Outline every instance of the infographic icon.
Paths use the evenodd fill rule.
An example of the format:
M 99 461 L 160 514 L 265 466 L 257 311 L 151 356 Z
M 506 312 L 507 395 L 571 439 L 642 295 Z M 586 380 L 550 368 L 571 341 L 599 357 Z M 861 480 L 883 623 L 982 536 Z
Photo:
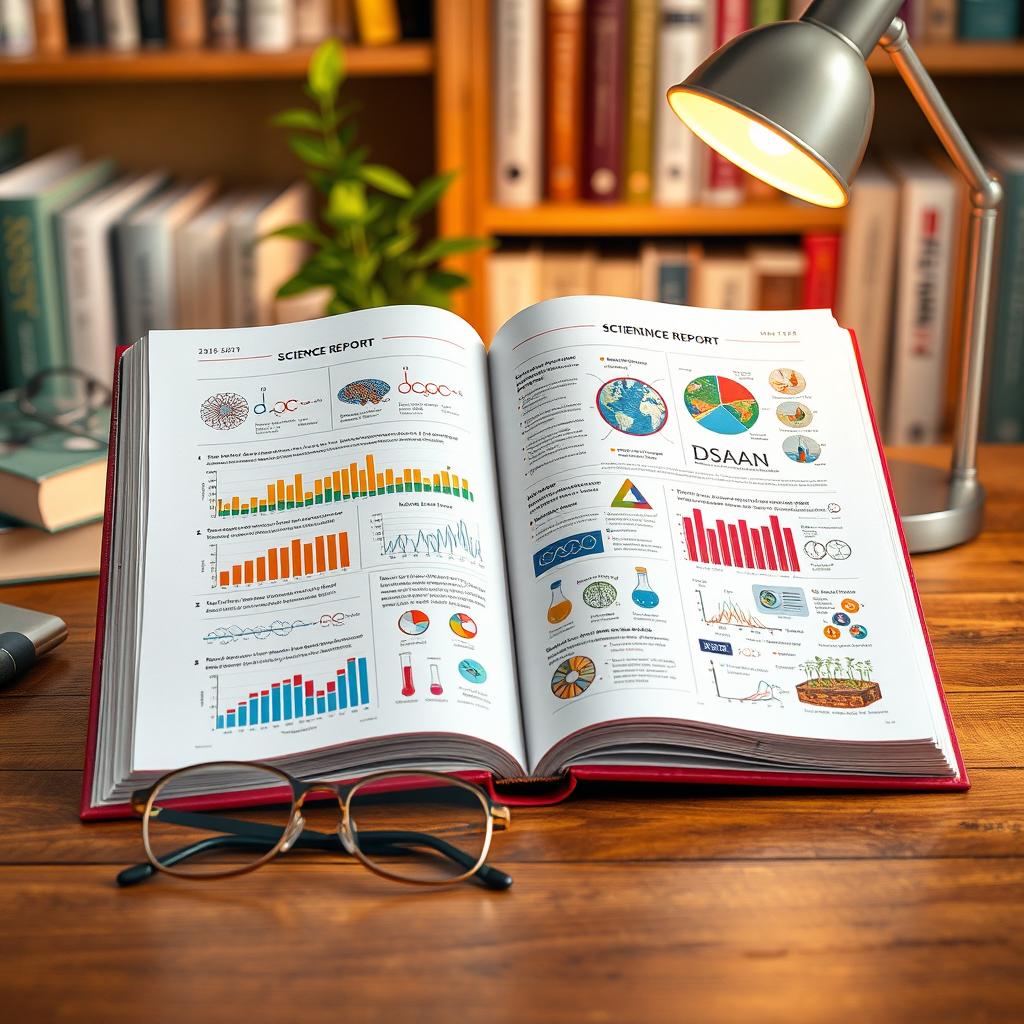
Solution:
M 585 692 L 593 682 L 596 677 L 596 668 L 594 662 L 587 656 L 573 656 L 562 662 L 555 671 L 551 680 L 551 689 L 555 696 L 563 700 L 574 698 Z
M 606 423 L 614 429 L 631 436 L 648 436 L 657 433 L 664 427 L 668 414 L 666 403 L 661 395 L 653 386 L 636 378 L 620 377 L 605 382 L 598 390 L 596 400 L 598 411 Z
M 739 434 L 750 430 L 757 421 L 760 407 L 751 392 L 734 380 L 722 376 L 710 375 L 696 378 L 687 385 L 684 391 L 684 402 L 690 415 L 698 424 L 715 433 L 725 435 Z
M 813 416 L 809 407 L 801 402 L 783 402 L 776 408 L 776 416 L 784 426 L 797 428 L 806 427 L 811 423 Z
M 798 395 L 806 389 L 806 380 L 802 373 L 792 368 L 778 368 L 771 371 L 768 380 L 770 385 L 777 393 L 787 395 Z
M 452 632 L 457 636 L 464 639 L 471 639 L 475 637 L 477 633 L 477 626 L 475 622 L 468 614 L 462 613 L 454 613 L 449 620 L 449 625 Z
M 798 434 L 786 438 L 782 446 L 784 452 L 791 461 L 803 464 L 809 464 L 814 462 L 821 456 L 821 447 L 814 439 L 806 435 Z
M 238 427 L 247 419 L 249 412 L 248 402 L 242 396 L 232 393 L 222 393 L 211 396 L 204 401 L 200 408 L 200 415 L 204 424 L 216 430 L 229 430 Z
M 476 660 L 467 658 L 459 662 L 458 666 L 458 670 L 461 677 L 468 682 L 477 684 L 481 684 L 485 682 L 487 678 L 487 673 L 483 666 Z
M 416 636 L 423 634 L 429 627 L 430 621 L 428 616 L 424 611 L 412 609 L 405 612 L 399 618 L 398 625 L 401 632 L 407 635 Z

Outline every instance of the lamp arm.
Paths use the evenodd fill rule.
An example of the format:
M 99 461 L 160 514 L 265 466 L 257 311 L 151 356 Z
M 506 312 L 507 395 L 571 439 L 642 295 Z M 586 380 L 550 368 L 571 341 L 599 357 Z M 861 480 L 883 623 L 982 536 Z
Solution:
M 968 244 L 968 274 L 965 286 L 962 358 L 959 399 L 957 403 L 952 466 L 952 485 L 964 488 L 978 488 L 976 461 L 996 243 L 996 229 L 1003 188 L 991 177 L 911 45 L 905 25 L 901 18 L 895 18 L 880 38 L 879 44 L 887 53 L 953 162 L 970 187 L 971 217 Z

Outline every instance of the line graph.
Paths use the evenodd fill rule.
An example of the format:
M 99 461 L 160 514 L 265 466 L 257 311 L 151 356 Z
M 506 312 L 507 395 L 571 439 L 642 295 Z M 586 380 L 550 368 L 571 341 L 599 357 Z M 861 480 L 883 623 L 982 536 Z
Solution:
M 333 627 L 342 626 L 349 617 L 343 612 L 332 612 L 309 618 L 300 618 L 292 620 L 276 619 L 266 623 L 241 625 L 234 623 L 223 626 L 211 627 L 202 639 L 208 643 L 222 646 L 245 640 L 285 639 L 296 631 L 314 627 Z
M 400 514 L 379 514 L 371 518 L 371 533 L 379 544 L 381 556 L 390 559 L 415 560 L 452 560 L 480 564 L 483 559 L 478 527 L 464 519 L 433 519 L 419 515 Z
M 745 611 L 740 604 L 733 599 L 729 591 L 725 592 L 719 601 L 716 610 L 709 614 L 705 605 L 703 593 L 698 589 L 697 594 L 702 620 L 708 625 L 720 625 L 767 631 L 776 631 L 777 627 L 770 626 L 756 616 Z

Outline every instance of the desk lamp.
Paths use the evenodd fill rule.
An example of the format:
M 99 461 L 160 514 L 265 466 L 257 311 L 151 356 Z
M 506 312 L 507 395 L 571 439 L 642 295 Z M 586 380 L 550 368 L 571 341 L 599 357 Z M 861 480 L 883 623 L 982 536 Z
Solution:
M 970 189 L 971 213 L 965 304 L 963 357 L 951 470 L 894 461 L 890 467 L 909 549 L 919 553 L 958 545 L 979 534 L 985 497 L 976 469 L 980 409 L 998 208 L 1002 195 L 1000 185 L 990 177 L 911 46 L 904 22 L 896 16 L 901 0 L 814 0 L 799 20 L 768 24 L 744 33 L 719 49 L 682 82 L 668 90 L 668 102 L 676 114 L 699 138 L 742 169 L 797 198 L 826 207 L 841 207 L 850 200 L 850 184 L 864 155 L 873 120 L 875 92 L 865 61 L 877 43 L 886 51 Z

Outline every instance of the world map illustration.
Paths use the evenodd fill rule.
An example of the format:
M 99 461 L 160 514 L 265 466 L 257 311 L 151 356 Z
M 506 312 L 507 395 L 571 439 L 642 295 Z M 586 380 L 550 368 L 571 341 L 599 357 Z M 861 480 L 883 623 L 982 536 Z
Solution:
M 719 376 L 702 376 L 691 381 L 684 390 L 684 402 L 691 417 L 702 426 L 716 433 L 725 435 L 742 433 L 749 430 L 757 421 L 759 414 L 759 406 L 753 395 L 744 387 L 730 378 Z
M 651 385 L 634 378 L 623 377 L 610 380 L 603 384 L 597 393 L 597 406 L 601 416 L 609 426 L 623 433 L 634 436 L 646 436 L 654 434 L 661 430 L 667 419 L 667 409 L 664 399 Z

